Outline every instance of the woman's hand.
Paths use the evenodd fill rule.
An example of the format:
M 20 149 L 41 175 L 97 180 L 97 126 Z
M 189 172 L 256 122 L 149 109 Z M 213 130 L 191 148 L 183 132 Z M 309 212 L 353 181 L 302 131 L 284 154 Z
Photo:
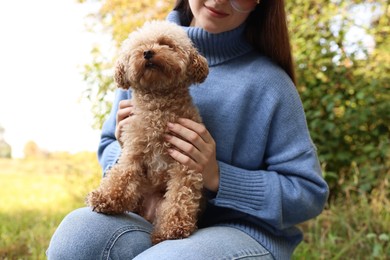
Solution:
M 177 123 L 168 123 L 168 130 L 178 136 L 178 137 L 168 134 L 165 137 L 167 141 L 173 145 L 176 149 L 169 149 L 169 153 L 172 158 L 191 169 L 203 174 L 204 187 L 212 191 L 217 192 L 219 185 L 219 170 L 216 158 L 216 145 L 214 140 L 204 125 L 193 121 L 189 119 L 180 118 Z
M 123 130 L 123 126 L 129 123 L 130 118 L 134 113 L 135 108 L 134 107 L 131 100 L 123 100 L 119 102 L 119 106 L 116 117 L 116 123 L 115 136 L 121 146 L 122 146 L 122 144 L 120 140 L 121 134 Z

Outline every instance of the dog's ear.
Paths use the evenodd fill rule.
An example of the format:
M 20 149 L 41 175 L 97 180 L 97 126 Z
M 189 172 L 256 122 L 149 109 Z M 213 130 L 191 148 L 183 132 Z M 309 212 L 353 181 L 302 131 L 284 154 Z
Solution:
M 118 87 L 125 89 L 129 89 L 130 85 L 130 84 L 126 78 L 126 73 L 125 66 L 123 61 L 124 57 L 120 57 L 117 61 L 115 67 L 115 73 L 114 77 L 116 84 L 117 82 Z
M 209 72 L 208 63 L 206 59 L 195 50 L 191 53 L 191 63 L 188 71 L 189 75 L 189 78 L 195 83 L 202 83 L 206 78 Z

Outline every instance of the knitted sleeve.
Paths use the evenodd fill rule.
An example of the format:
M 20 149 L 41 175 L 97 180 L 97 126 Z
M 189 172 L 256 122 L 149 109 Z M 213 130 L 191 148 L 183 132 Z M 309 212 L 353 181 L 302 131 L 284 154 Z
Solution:
M 102 128 L 101 137 L 98 149 L 98 156 L 99 162 L 103 170 L 103 176 L 107 171 L 107 170 L 111 168 L 113 164 L 115 164 L 121 153 L 121 148 L 115 136 L 116 120 L 116 116 L 118 109 L 120 100 L 130 99 L 130 95 L 129 91 L 125 91 L 118 88 L 115 93 L 115 98 L 113 104 L 112 109 L 107 119 L 104 123 Z
M 316 151 L 314 149 L 303 152 L 295 157 L 288 160 L 276 162 L 269 166 L 267 170 L 250 171 L 235 167 L 219 161 L 221 178 L 219 190 L 216 197 L 212 202 L 216 206 L 234 209 L 252 216 L 276 229 L 280 230 L 288 228 L 314 217 L 322 211 L 327 198 L 328 187 L 320 175 L 320 168 L 316 158 Z
M 279 91 L 276 86 L 271 90 L 275 92 L 275 100 L 269 108 L 270 113 L 261 117 L 268 117 L 266 125 L 269 127 L 261 128 L 267 136 L 265 143 L 259 144 L 259 148 L 264 146 L 264 157 L 261 169 L 255 170 L 249 170 L 234 166 L 227 162 L 219 162 L 220 172 L 220 181 L 219 190 L 212 202 L 215 206 L 233 209 L 248 215 L 261 225 L 265 223 L 275 229 L 280 230 L 288 228 L 312 218 L 321 213 L 328 197 L 328 186 L 322 176 L 321 169 L 318 159 L 316 149 L 310 137 L 303 108 L 298 94 L 295 88 L 289 87 L 282 83 Z M 254 128 L 256 129 L 256 122 L 252 122 Z

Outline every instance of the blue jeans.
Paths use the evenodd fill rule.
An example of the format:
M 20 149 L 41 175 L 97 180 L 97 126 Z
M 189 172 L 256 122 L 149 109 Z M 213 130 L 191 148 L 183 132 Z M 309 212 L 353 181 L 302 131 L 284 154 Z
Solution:
M 188 238 L 179 240 L 166 240 L 152 247 L 150 236 L 152 225 L 141 217 L 132 213 L 114 216 L 95 213 L 89 208 L 80 208 L 67 215 L 57 229 L 52 238 L 47 252 L 48 260 L 63 259 L 67 260 L 80 259 L 107 259 L 168 260 L 182 259 L 191 260 L 209 259 L 213 260 L 226 259 L 274 259 L 269 252 L 255 240 L 243 232 L 234 228 L 217 226 L 200 229 Z

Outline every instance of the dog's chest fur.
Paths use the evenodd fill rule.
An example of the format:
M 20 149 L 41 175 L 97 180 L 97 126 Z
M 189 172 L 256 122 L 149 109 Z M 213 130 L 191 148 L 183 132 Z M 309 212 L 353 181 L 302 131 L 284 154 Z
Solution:
M 169 180 L 167 172 L 171 164 L 179 164 L 168 153 L 167 149 L 173 147 L 165 140 L 164 135 L 168 133 L 167 126 L 168 122 L 176 122 L 179 117 L 189 118 L 197 122 L 202 122 L 197 110 L 188 94 L 188 98 L 179 97 L 187 102 L 182 102 L 179 107 L 176 102 L 169 104 L 162 104 L 157 100 L 150 100 L 147 103 L 138 101 L 135 94 L 133 98 L 134 106 L 137 108 L 130 124 L 125 127 L 123 134 L 123 145 L 142 152 L 143 158 L 139 158 L 144 162 L 144 176 L 149 181 L 152 186 L 159 186 Z
M 201 123 L 201 119 L 196 108 L 190 102 L 185 114 L 181 112 L 183 107 L 178 111 L 172 108 L 165 107 L 163 109 L 153 106 L 144 107 L 138 104 L 134 117 L 124 131 L 123 135 L 124 145 L 131 149 L 142 150 L 142 158 L 139 159 L 143 161 L 143 180 L 140 186 L 140 191 L 143 195 L 139 214 L 140 213 L 144 218 L 153 223 L 155 216 L 155 209 L 160 205 L 167 188 L 167 183 L 170 179 L 169 169 L 175 164 L 178 165 L 180 164 L 169 155 L 167 149 L 173 146 L 164 140 L 164 135 L 168 133 L 167 126 L 168 122 L 176 122 L 179 117 L 186 117 Z M 186 166 L 180 165 L 184 172 L 188 170 Z M 187 114 L 190 110 L 191 115 Z M 135 104 L 138 102 L 133 100 Z

